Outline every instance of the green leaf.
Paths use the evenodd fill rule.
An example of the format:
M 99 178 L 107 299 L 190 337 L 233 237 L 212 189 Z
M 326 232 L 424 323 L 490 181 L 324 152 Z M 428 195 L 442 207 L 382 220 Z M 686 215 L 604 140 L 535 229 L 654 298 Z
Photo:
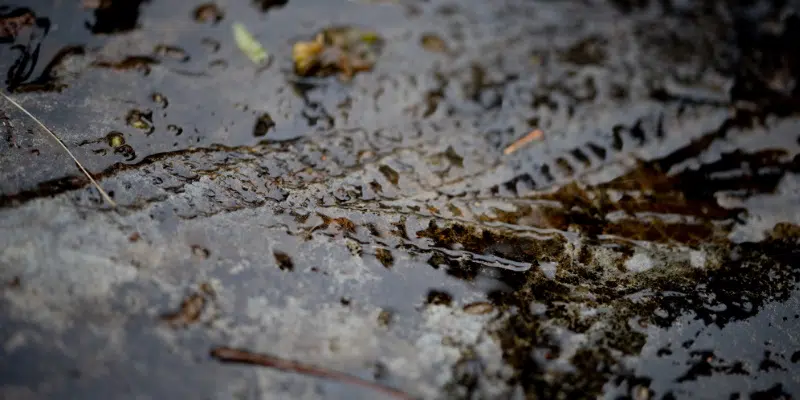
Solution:
M 365 43 L 370 44 L 374 44 L 379 42 L 380 38 L 377 33 L 371 32 L 363 32 L 361 36 L 361 40 Z
M 236 22 L 232 25 L 234 39 L 240 50 L 252 61 L 257 64 L 261 64 L 267 61 L 269 56 L 267 52 L 243 24 Z

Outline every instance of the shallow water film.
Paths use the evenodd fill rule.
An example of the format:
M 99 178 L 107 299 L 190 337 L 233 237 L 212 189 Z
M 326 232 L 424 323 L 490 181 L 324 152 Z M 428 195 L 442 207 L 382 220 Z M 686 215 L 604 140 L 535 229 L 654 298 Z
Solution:
M 800 396 L 800 285 L 800 3 L 791 1 L 503 0 L 191 0 L 0 1 L 0 101 L 0 399 L 684 399 L 790 399 Z M 51 129 L 114 202 L 107 201 L 60 145 L 35 119 Z

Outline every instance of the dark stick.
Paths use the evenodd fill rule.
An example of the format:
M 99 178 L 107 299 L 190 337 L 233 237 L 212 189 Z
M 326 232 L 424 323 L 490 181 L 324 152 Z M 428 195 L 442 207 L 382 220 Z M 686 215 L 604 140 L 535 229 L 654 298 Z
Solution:
M 229 363 L 237 363 L 261 366 L 320 378 L 333 380 L 364 387 L 379 391 L 403 400 L 413 400 L 414 398 L 407 394 L 396 389 L 340 372 L 321 368 L 295 361 L 279 358 L 275 356 L 250 352 L 246 350 L 236 349 L 224 347 L 217 347 L 212 349 L 210 355 L 218 361 Z

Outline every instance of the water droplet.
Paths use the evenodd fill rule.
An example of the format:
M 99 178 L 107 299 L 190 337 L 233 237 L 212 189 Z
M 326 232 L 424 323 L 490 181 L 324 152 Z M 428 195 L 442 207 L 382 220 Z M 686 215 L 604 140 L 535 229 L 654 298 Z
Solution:
M 201 43 L 206 47 L 208 48 L 210 52 L 215 53 L 221 48 L 221 46 L 220 42 L 214 39 L 206 37 L 206 38 L 201 39 Z
M 134 128 L 139 130 L 146 131 L 147 135 L 152 134 L 154 127 L 152 121 L 152 111 L 149 110 L 145 111 L 134 109 L 128 112 L 128 114 L 126 117 L 126 123 L 130 126 Z
M 167 108 L 168 104 L 168 102 L 167 98 L 163 95 L 157 92 L 156 92 L 151 95 L 151 97 L 152 101 L 158 104 L 163 109 Z
M 175 312 L 162 315 L 161 319 L 176 327 L 188 325 L 198 321 L 206 305 L 206 298 L 196 292 L 187 297 L 182 301 L 179 309 Z
M 289 255 L 280 251 L 274 251 L 273 253 L 276 260 L 278 266 L 281 270 L 290 271 L 294 270 L 294 265 Z
M 253 2 L 258 5 L 261 11 L 265 12 L 274 7 L 278 7 L 286 5 L 288 2 L 288 0 L 256 0 Z
M 393 313 L 390 311 L 386 310 L 382 310 L 379 314 L 377 318 L 378 323 L 380 326 L 387 327 L 391 324 L 393 317 Z
M 257 120 L 254 129 L 253 133 L 255 137 L 261 137 L 266 135 L 269 130 L 275 126 L 274 121 L 268 113 L 263 113 Z
M 130 56 L 118 62 L 102 61 L 96 61 L 91 64 L 92 66 L 100 68 L 106 68 L 120 71 L 137 70 L 142 72 L 146 76 L 150 74 L 153 65 L 158 65 L 159 61 L 152 57 L 146 56 Z
M 130 161 L 134 160 L 137 156 L 134 150 L 131 145 L 126 144 L 124 144 L 114 150 L 114 153 L 122 155 L 125 159 L 126 161 Z
M 174 124 L 170 124 L 167 126 L 167 130 L 175 136 L 179 136 L 182 134 L 183 130 L 183 129 Z
M 351 254 L 355 257 L 360 257 L 362 252 L 362 246 L 358 243 L 350 239 L 346 239 L 346 245 Z
M 426 50 L 432 52 L 442 53 L 446 53 L 448 50 L 447 46 L 445 42 L 442 38 L 435 34 L 428 33 L 421 36 L 420 41 L 421 46 Z
M 210 255 L 210 251 L 207 249 L 198 245 L 192 245 L 191 247 L 192 255 L 195 257 L 202 259 L 207 259 Z
M 394 185 L 397 185 L 399 181 L 399 175 L 397 171 L 387 165 L 380 165 L 379 170 L 386 178 L 388 180 Z
M 209 23 L 215 24 L 220 22 L 224 17 L 224 13 L 220 7 L 213 3 L 205 3 L 198 6 L 193 12 L 193 17 L 196 22 L 203 23 Z
M 376 258 L 380 261 L 383 266 L 387 268 L 391 268 L 394 262 L 393 254 L 387 249 L 379 248 L 375 252 Z
M 209 63 L 209 67 L 212 71 L 213 70 L 221 71 L 226 69 L 228 65 L 227 61 L 220 59 L 216 60 L 214 60 Z
M 441 291 L 435 290 L 431 290 L 428 294 L 426 301 L 426 304 L 431 305 L 443 305 L 448 306 L 452 304 L 452 296 L 448 293 Z
M 157 55 L 181 62 L 185 62 L 189 61 L 190 57 L 186 51 L 178 47 L 165 45 L 157 45 L 154 50 L 154 53 Z
M 633 400 L 649 400 L 651 397 L 651 391 L 646 386 L 638 385 L 631 389 L 632 395 Z
M 126 143 L 124 136 L 121 132 L 113 131 L 106 135 L 106 140 L 109 146 L 116 149 L 122 146 Z

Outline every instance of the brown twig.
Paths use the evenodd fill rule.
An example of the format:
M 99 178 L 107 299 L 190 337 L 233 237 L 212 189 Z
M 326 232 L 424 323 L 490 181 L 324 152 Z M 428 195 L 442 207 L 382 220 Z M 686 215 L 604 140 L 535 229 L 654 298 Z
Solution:
M 217 347 L 211 350 L 211 356 L 219 361 L 229 363 L 237 363 L 262 366 L 264 367 L 273 368 L 286 372 L 291 372 L 325 379 L 329 379 L 344 383 L 355 385 L 376 390 L 399 399 L 409 400 L 413 400 L 413 397 L 396 389 L 340 372 L 329 370 L 295 361 L 279 358 L 275 356 L 264 354 L 254 353 L 244 350 L 225 347 Z
M 529 142 L 540 139 L 544 133 L 539 129 L 535 129 L 523 137 L 519 139 L 504 149 L 503 154 L 508 155 L 512 153 Z

